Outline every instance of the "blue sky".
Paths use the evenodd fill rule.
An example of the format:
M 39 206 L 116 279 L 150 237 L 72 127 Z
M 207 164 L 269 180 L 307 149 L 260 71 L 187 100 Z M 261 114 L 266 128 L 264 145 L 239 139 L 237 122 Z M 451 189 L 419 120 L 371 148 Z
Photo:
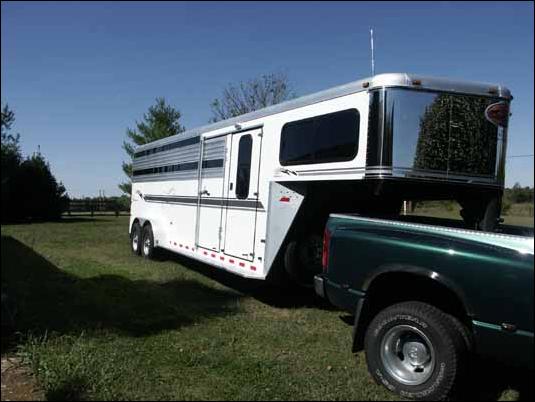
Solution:
M 205 124 L 211 116 L 209 104 L 227 84 L 271 72 L 287 73 L 297 94 L 302 95 L 369 76 L 369 27 L 375 28 L 376 72 L 407 72 L 506 84 L 514 95 L 509 133 L 508 155 L 533 154 L 533 63 L 533 4 L 529 2 L 482 2 L 466 3 L 444 2 L 342 3 L 330 2 L 261 3 L 251 2 L 178 3 L 172 2 L 87 2 L 2 2 L 1 8 L 1 98 L 15 110 L 17 119 L 14 129 L 20 133 L 23 153 L 32 153 L 40 145 L 57 178 L 63 181 L 72 196 L 97 195 L 101 188 L 109 195 L 120 194 L 116 185 L 124 179 L 120 164 L 126 157 L 121 147 L 127 126 L 131 128 L 158 96 L 163 96 L 181 111 L 187 129 Z M 509 158 L 506 184 L 533 185 L 533 158 Z

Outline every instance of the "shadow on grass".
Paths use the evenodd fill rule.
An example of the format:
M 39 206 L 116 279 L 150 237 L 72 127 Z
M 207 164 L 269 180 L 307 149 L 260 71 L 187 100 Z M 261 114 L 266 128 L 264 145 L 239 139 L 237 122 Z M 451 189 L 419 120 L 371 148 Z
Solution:
M 89 387 L 85 379 L 76 377 L 74 377 L 64 382 L 59 386 L 52 389 L 47 392 L 45 396 L 47 401 L 79 401 L 90 400 L 90 398 L 87 391 Z
M 172 281 L 164 283 L 157 283 L 143 280 L 133 281 L 120 276 L 106 275 L 83 279 L 70 275 L 59 269 L 45 258 L 14 238 L 1 236 L 2 326 L 2 354 L 14 346 L 15 333 L 32 333 L 39 336 L 49 332 L 67 333 L 83 330 L 111 330 L 133 336 L 144 336 L 193 324 L 209 317 L 229 314 L 236 311 L 240 294 L 234 292 L 214 289 L 190 280 Z
M 316 295 L 314 289 L 302 287 L 296 285 L 280 286 L 272 285 L 268 281 L 262 280 L 249 279 L 209 265 L 204 263 L 172 252 L 164 249 L 159 249 L 155 257 L 158 261 L 168 261 L 176 263 L 186 268 L 218 282 L 223 285 L 249 297 L 252 297 L 261 302 L 276 308 L 299 308 L 304 307 L 317 308 L 327 310 L 338 310 L 327 302 Z
M 469 375 L 460 391 L 460 399 L 473 401 L 504 400 L 534 401 L 534 394 L 533 371 L 509 366 L 487 359 L 475 359 Z M 508 395 L 503 395 L 506 390 Z

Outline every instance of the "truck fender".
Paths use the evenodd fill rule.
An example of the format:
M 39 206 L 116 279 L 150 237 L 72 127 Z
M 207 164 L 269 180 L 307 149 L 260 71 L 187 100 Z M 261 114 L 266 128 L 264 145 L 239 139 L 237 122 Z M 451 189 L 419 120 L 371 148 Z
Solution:
M 373 271 L 363 282 L 362 289 L 366 294 L 375 280 L 386 274 L 395 273 L 405 273 L 420 276 L 434 281 L 448 290 L 457 297 L 462 304 L 468 316 L 473 317 L 474 313 L 472 308 L 467 299 L 462 289 L 451 280 L 443 275 L 430 268 L 405 264 L 386 264 Z M 363 297 L 358 301 L 355 312 L 355 318 L 353 330 L 353 344 L 352 351 L 356 352 L 362 349 L 360 343 L 362 339 L 365 328 L 361 328 L 363 324 L 362 314 L 366 307 L 367 298 Z

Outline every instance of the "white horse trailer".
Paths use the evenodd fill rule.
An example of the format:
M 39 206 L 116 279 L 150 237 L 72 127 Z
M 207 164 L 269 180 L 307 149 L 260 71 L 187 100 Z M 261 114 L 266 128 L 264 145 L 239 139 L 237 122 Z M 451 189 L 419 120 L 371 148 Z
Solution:
M 304 283 L 321 267 L 321 238 L 324 224 L 329 214 L 335 212 L 354 212 L 366 214 L 390 214 L 399 212 L 402 201 L 409 199 L 457 199 L 463 207 L 463 217 L 469 226 L 490 229 L 497 222 L 504 179 L 505 140 L 511 93 L 500 85 L 454 81 L 406 74 L 383 74 L 286 102 L 140 146 L 136 149 L 133 166 L 130 231 L 133 251 L 150 256 L 154 247 L 161 247 L 245 277 L 262 279 L 279 270 Z

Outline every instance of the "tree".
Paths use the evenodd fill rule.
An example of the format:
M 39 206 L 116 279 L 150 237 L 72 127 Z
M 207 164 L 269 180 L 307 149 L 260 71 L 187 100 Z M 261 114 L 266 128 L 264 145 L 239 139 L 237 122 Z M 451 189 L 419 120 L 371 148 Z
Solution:
M 19 134 L 15 135 L 11 133 L 12 126 L 15 121 L 15 114 L 6 104 L 1 110 L 1 161 L 2 195 L 1 217 L 2 221 L 15 220 L 30 218 L 45 219 L 56 219 L 60 218 L 68 203 L 68 197 L 64 186 L 55 179 L 51 172 L 49 165 L 40 153 L 34 155 L 23 160 L 19 145 Z
M 181 113 L 172 106 L 167 104 L 164 98 L 157 98 L 155 104 L 149 107 L 148 112 L 143 115 L 143 121 L 136 123 L 136 129 L 127 128 L 126 134 L 129 140 L 123 142 L 123 148 L 131 159 L 133 159 L 136 145 L 141 145 L 163 138 L 175 135 L 185 131 L 185 127 L 180 124 Z M 130 181 L 119 184 L 119 187 L 124 193 L 130 195 L 131 191 L 132 163 L 131 162 L 123 162 L 122 167 L 124 172 Z
M 533 203 L 533 193 L 534 191 L 532 187 L 531 188 L 527 186 L 523 187 L 517 182 L 510 188 L 505 189 L 504 198 L 508 199 L 512 203 Z
M 65 187 L 55 179 L 51 172 L 49 164 L 41 154 L 37 153 L 25 159 L 21 164 L 16 175 L 16 181 L 21 185 L 17 185 L 15 191 L 15 198 L 18 202 L 13 208 L 13 215 L 19 219 L 28 218 L 52 220 L 60 219 L 62 213 L 66 210 L 68 203 L 68 198 Z
M 15 120 L 15 114 L 6 103 L 1 109 L 1 144 L 0 148 L 1 154 L 1 216 L 2 221 L 6 220 L 10 215 L 14 201 L 13 193 L 16 182 L 14 179 L 20 165 L 22 158 L 19 146 L 19 134 L 11 134 L 12 126 Z
M 287 76 L 281 73 L 272 73 L 237 84 L 230 84 L 224 89 L 221 97 L 214 100 L 211 104 L 213 116 L 209 121 L 214 122 L 238 116 L 250 112 L 294 98 L 295 96 L 290 86 Z

